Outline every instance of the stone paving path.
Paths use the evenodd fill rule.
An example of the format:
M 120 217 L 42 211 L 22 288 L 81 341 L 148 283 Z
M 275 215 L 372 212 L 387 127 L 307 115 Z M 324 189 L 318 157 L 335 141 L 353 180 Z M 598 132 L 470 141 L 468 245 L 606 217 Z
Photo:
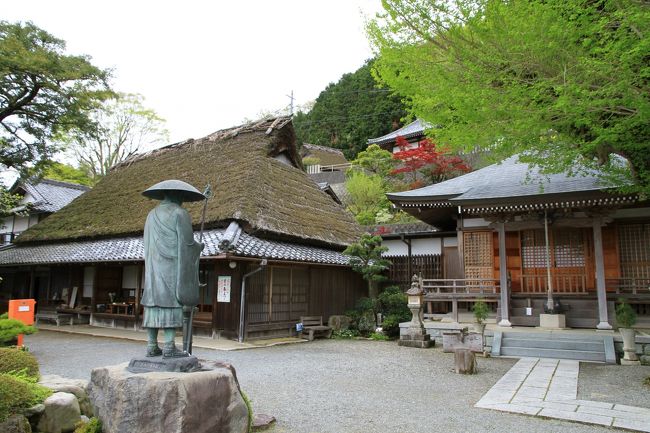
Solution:
M 557 419 L 616 427 L 646 432 L 650 432 L 650 409 L 619 404 L 582 400 L 577 400 L 579 362 L 571 360 L 528 358 L 522 358 L 476 403 L 475 407 Z

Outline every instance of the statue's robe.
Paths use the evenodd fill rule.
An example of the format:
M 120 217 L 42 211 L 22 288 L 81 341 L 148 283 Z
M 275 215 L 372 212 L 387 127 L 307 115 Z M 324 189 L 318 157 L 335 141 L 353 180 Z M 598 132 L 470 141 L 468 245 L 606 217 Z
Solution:
M 199 299 L 199 290 L 198 273 L 201 245 L 194 240 L 190 216 L 187 211 L 177 204 L 169 201 L 163 201 L 149 213 L 145 225 L 144 234 L 145 276 L 144 291 L 141 303 L 145 308 L 143 328 L 177 328 L 182 326 L 182 306 L 197 306 Z

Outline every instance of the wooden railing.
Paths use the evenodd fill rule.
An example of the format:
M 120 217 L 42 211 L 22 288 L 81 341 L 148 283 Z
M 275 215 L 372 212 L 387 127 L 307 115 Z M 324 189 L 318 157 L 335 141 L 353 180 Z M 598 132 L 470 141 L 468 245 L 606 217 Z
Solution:
M 608 290 L 614 290 L 617 295 L 637 295 L 650 297 L 650 278 L 617 278 L 615 279 L 606 279 L 606 286 Z
M 497 297 L 499 293 L 499 279 L 426 279 L 422 281 L 422 287 L 425 293 L 425 299 L 429 297 L 438 299 L 456 297 L 460 298 L 469 297 Z
M 564 294 L 585 294 L 587 290 L 586 274 L 558 274 L 552 275 L 553 283 L 553 293 Z M 539 294 L 547 292 L 547 275 L 521 275 L 521 281 L 522 293 L 528 293 Z
M 499 302 L 499 280 L 495 279 L 475 279 L 426 279 L 422 280 L 422 287 L 427 308 L 424 314 L 425 318 L 433 317 L 433 304 L 437 302 L 451 302 L 452 310 L 452 319 L 458 323 L 458 302 L 472 302 L 480 299 L 492 303 Z
M 325 165 L 321 165 L 317 164 L 311 165 L 306 166 L 306 170 L 308 174 L 314 174 L 324 172 L 340 171 L 344 171 L 351 167 L 351 163 L 342 163 L 344 164 Z

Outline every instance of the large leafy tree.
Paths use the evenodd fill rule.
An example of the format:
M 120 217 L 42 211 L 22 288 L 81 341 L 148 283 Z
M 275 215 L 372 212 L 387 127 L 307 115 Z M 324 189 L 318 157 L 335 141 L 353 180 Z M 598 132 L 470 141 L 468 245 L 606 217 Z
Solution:
M 503 155 L 525 152 L 526 158 L 551 172 L 564 171 L 575 172 L 576 163 L 603 169 L 611 174 L 618 174 L 615 154 L 627 160 L 634 185 L 631 190 L 650 192 L 650 6 L 647 1 L 623 0 L 382 0 L 385 11 L 368 25 L 368 34 L 379 55 L 374 68 L 379 79 L 410 101 L 413 114 L 437 126 L 434 132 L 436 141 L 469 151 L 478 146 Z
M 371 73 L 373 61 L 369 61 L 354 73 L 345 74 L 337 83 L 331 83 L 320 94 L 309 112 L 299 111 L 294 117 L 294 125 L 299 144 L 305 142 L 337 148 L 342 150 L 348 159 L 354 159 L 358 152 L 366 148 L 367 139 L 387 134 L 401 125 L 401 120 L 406 114 L 404 104 L 388 88 L 379 88 Z
M 88 57 L 64 54 L 65 42 L 30 23 L 10 23 L 2 21 L 0 25 L 0 164 L 3 169 L 11 168 L 23 173 L 37 171 L 49 161 L 51 156 L 57 150 L 49 140 L 58 133 L 74 128 L 86 130 L 93 124 L 87 113 L 111 94 L 107 81 L 109 73 L 92 65 Z
M 92 180 L 84 170 L 74 167 L 70 165 L 58 162 L 53 162 L 43 173 L 43 177 L 45 178 L 88 186 L 94 185 Z
M 108 173 L 111 167 L 121 162 L 140 151 L 153 148 L 165 143 L 168 137 L 168 133 L 164 126 L 165 121 L 157 115 L 155 111 L 144 106 L 142 96 L 137 94 L 127 94 L 121 93 L 115 98 L 107 101 L 91 113 L 91 117 L 94 123 L 94 127 L 89 129 L 74 129 L 62 137 L 63 142 L 76 159 L 79 165 L 95 183 Z
M 65 54 L 65 42 L 30 23 L 10 23 L 0 20 L 0 171 L 15 170 L 22 176 L 38 175 L 49 162 L 51 157 L 58 149 L 51 140 L 54 136 L 74 128 L 85 130 L 92 128 L 92 121 L 87 113 L 112 94 L 108 84 L 109 73 L 92 65 L 88 57 Z M 11 196 L 4 187 L 0 187 L 0 212 L 7 213 L 16 203 L 15 197 Z

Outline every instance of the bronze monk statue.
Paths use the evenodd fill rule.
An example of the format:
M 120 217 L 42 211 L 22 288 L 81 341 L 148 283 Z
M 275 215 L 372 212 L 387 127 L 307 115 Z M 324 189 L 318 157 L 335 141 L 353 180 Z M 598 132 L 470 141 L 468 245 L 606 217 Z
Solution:
M 147 356 L 152 357 L 161 355 L 165 358 L 190 356 L 187 352 L 176 348 L 174 340 L 177 328 L 183 327 L 183 314 L 189 312 L 199 302 L 199 286 L 198 275 L 200 254 L 204 245 L 194 240 L 190 214 L 181 206 L 183 202 L 204 200 L 205 196 L 192 186 L 184 182 L 176 180 L 166 180 L 149 188 L 142 193 L 144 196 L 163 201 L 148 214 L 144 231 L 145 281 L 141 304 L 144 308 L 144 316 L 142 327 L 148 330 Z M 159 328 L 164 330 L 164 344 L 161 351 L 157 340 Z

